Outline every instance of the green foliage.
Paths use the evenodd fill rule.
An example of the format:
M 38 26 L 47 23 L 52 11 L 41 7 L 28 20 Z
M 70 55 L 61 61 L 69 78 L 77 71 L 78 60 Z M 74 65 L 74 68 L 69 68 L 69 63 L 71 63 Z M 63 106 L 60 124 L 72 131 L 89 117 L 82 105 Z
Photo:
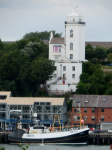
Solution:
M 85 73 L 82 73 L 80 76 L 80 82 L 84 83 L 88 83 L 89 79 L 89 74 Z
M 94 64 L 90 62 L 85 62 L 87 63 L 83 63 L 83 70 L 84 70 L 80 77 L 80 82 L 77 87 L 76 94 L 97 94 L 101 95 L 106 93 L 107 95 L 107 91 L 109 93 L 107 89 L 109 89 L 112 85 L 112 73 L 104 73 L 102 69 L 101 71 L 101 65 L 99 64 Z
M 5 148 L 4 147 L 0 147 L 0 150 L 5 150 Z
M 112 60 L 112 52 L 107 55 L 109 61 Z
M 28 33 L 23 36 L 23 39 L 28 39 L 32 37 L 36 37 L 34 38 L 38 37 L 41 41 L 49 41 L 50 37 L 50 35 L 51 31 L 47 32 L 49 31 L 45 31 L 43 32 L 34 32 Z M 61 37 L 62 33 L 55 33 L 55 31 L 52 31 L 55 38 L 56 37 Z
M 112 95 L 112 87 L 110 87 L 106 90 L 105 95 Z
M 86 84 L 83 83 L 79 83 L 77 86 L 76 94 L 89 94 L 88 91 Z
M 27 150 L 28 149 L 28 145 L 25 145 L 20 143 L 19 147 L 20 145 L 20 150 Z
M 107 54 L 112 53 L 112 47 L 111 47 L 107 50 Z
M 99 47 L 95 49 L 94 53 L 94 57 L 100 60 L 101 59 L 103 59 L 107 57 L 106 51 L 102 48 Z
M 44 83 L 44 82 L 52 77 L 52 73 L 54 72 L 54 63 L 50 60 L 48 60 L 48 46 L 46 45 L 36 37 L 31 37 L 28 39 L 24 39 L 14 42 L 16 43 L 9 44 L 5 43 L 1 43 L 2 45 L 0 51 L 0 91 L 12 91 L 12 95 L 15 96 L 34 96 L 35 92 L 36 94 L 38 89 L 39 84 Z

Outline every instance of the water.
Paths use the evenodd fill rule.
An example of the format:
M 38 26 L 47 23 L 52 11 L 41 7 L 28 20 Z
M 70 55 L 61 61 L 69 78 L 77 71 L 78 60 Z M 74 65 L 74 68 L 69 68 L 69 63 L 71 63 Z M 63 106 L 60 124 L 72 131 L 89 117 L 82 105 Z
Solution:
M 109 145 L 107 146 L 101 146 L 93 145 L 79 146 L 61 146 L 57 145 L 59 146 L 55 145 L 41 145 L 37 144 L 39 145 L 30 145 L 28 146 L 28 150 L 110 150 L 110 146 Z M 14 145 L 4 144 L 0 144 L 1 148 L 2 146 L 7 150 L 20 150 L 20 149 L 19 145 Z

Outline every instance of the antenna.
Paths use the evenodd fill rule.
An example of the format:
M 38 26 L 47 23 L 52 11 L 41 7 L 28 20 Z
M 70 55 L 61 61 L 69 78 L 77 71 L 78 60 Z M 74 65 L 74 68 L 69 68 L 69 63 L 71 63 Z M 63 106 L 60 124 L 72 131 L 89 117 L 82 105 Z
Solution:
M 79 6 L 74 6 L 73 9 L 73 11 L 77 11 L 76 10 L 78 7 Z

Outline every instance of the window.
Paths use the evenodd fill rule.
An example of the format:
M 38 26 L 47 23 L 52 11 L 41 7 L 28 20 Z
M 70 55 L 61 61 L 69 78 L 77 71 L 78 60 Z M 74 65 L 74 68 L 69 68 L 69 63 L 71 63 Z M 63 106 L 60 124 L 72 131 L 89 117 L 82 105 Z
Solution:
M 87 109 L 85 107 L 84 112 L 85 113 L 87 113 Z
M 70 54 L 70 59 L 73 59 L 73 54 Z
M 61 47 L 59 47 L 59 52 L 61 52 Z
M 75 107 L 74 112 L 77 112 L 77 109 Z
M 83 21 L 81 20 L 83 19 L 79 19 L 79 22 Z
M 95 116 L 92 116 L 92 121 L 95 121 Z
M 104 112 L 104 109 L 102 107 L 101 112 Z
M 95 113 L 95 108 L 92 108 L 92 113 Z
M 46 102 L 46 105 L 50 105 L 50 102 Z
M 70 50 L 73 50 L 73 43 L 71 41 L 70 46 Z
M 74 121 L 77 121 L 77 116 L 74 116 Z
M 80 117 L 78 115 L 77 120 L 80 121 Z
M 44 102 L 40 102 L 40 105 L 45 105 L 45 103 Z
M 58 77 L 57 76 L 57 74 L 54 74 L 54 78 Z
M 58 52 L 58 47 L 55 47 L 55 52 Z
M 75 22 L 75 19 L 73 19 L 73 22 Z
M 63 71 L 66 71 L 66 66 L 63 66 Z
M 96 46 L 93 46 L 93 48 L 96 48 Z
M 102 115 L 101 120 L 102 121 L 104 121 L 104 117 Z
M 77 110 L 78 114 L 80 111 L 79 107 Z
M 87 116 L 84 116 L 84 121 L 87 121 Z
M 75 71 L 75 66 L 72 66 L 72 71 Z
M 73 37 L 73 30 L 70 30 L 70 37 Z
M 103 102 L 107 101 L 105 100 L 107 99 L 102 99 Z
M 66 78 L 66 74 L 63 74 L 63 80 L 67 79 Z
M 75 74 L 72 74 L 72 78 L 75 78 Z

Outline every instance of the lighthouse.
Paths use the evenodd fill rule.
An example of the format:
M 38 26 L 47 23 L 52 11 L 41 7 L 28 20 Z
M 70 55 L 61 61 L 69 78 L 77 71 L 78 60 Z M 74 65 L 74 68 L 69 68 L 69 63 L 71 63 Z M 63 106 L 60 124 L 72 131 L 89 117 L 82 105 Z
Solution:
M 47 82 L 48 91 L 53 91 L 50 93 L 59 94 L 64 93 L 67 91 L 71 91 L 71 89 L 74 93 L 76 91 L 76 87 L 80 80 L 80 76 L 82 73 L 82 62 L 86 61 L 85 60 L 85 23 L 83 20 L 83 16 L 77 13 L 76 10 L 76 6 L 71 13 L 67 15 L 67 19 L 65 22 L 65 37 L 53 37 L 53 36 L 52 32 L 50 36 L 49 47 L 49 59 L 55 62 L 55 71 L 54 71 L 52 79 L 48 81 Z

